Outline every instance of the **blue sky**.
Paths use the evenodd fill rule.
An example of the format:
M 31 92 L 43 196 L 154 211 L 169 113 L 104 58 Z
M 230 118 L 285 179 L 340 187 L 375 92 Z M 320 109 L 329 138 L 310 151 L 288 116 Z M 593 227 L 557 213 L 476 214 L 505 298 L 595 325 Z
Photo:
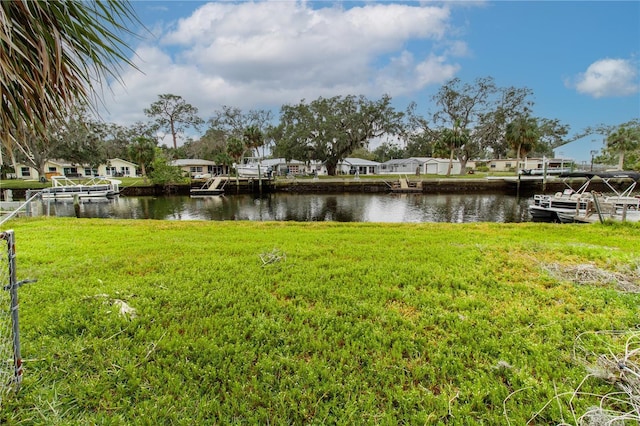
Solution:
M 133 5 L 149 31 L 131 45 L 140 71 L 124 70 L 121 84 L 114 84 L 105 95 L 105 119 L 126 125 L 145 118 L 143 111 L 163 93 L 175 93 L 197 107 L 205 120 L 223 105 L 248 109 L 272 109 L 277 113 L 281 105 L 329 96 L 354 94 L 376 99 L 386 93 L 391 95 L 397 108 L 402 110 L 413 100 L 422 114 L 435 110 L 431 97 L 445 82 L 455 77 L 470 83 L 481 77 L 493 77 L 499 87 L 527 87 L 533 91 L 534 116 L 561 120 L 575 134 L 590 126 L 619 124 L 640 117 L 640 2 L 553 1 L 445 2 L 410 2 L 340 1 L 301 2 L 284 0 L 247 2 L 133 1 Z M 589 162 L 590 151 L 602 148 L 602 136 L 592 135 L 558 149 L 556 155 Z

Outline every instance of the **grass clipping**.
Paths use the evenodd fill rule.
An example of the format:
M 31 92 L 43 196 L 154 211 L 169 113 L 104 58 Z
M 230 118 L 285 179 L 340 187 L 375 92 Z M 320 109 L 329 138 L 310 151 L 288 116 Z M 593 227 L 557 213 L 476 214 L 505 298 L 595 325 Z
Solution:
M 585 263 L 574 265 L 568 265 L 550 264 L 543 267 L 550 275 L 559 280 L 572 282 L 581 285 L 609 285 L 613 284 L 617 290 L 628 293 L 640 293 L 640 262 L 632 266 L 626 265 L 616 271 L 609 271 L 602 269 L 591 263 Z

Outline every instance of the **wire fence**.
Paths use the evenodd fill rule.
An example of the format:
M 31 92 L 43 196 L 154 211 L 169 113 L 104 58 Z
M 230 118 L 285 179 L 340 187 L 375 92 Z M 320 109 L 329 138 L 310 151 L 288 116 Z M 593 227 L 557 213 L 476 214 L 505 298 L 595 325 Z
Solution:
M 17 391 L 20 385 L 22 377 L 22 363 L 20 349 L 18 315 L 18 302 L 17 291 L 21 283 L 16 282 L 15 248 L 14 235 L 13 231 L 0 232 L 0 254 L 5 253 L 5 257 L 0 257 L 0 408 L 6 394 L 12 391 Z

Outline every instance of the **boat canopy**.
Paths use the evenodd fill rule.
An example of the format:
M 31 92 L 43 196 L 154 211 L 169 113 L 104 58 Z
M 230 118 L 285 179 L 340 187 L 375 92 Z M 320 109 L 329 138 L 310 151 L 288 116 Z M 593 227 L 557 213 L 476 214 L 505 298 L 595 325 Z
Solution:
M 596 177 L 605 179 L 614 178 L 625 178 L 632 179 L 636 181 L 640 180 L 640 172 L 630 171 L 613 171 L 609 172 L 577 172 L 563 173 L 558 177 L 567 178 L 583 178 L 592 179 Z

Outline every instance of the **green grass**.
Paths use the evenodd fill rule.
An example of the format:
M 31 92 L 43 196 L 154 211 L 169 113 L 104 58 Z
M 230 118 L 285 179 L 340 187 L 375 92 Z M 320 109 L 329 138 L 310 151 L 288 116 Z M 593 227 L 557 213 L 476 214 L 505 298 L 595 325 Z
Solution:
M 38 282 L 20 288 L 20 312 L 25 375 L 21 391 L 4 399 L 0 423 L 15 424 L 430 424 L 524 424 L 550 400 L 579 386 L 587 371 L 574 357 L 574 338 L 586 331 L 633 328 L 638 322 L 638 296 L 617 291 L 612 282 L 581 284 L 549 274 L 549 264 L 561 269 L 587 263 L 606 271 L 634 270 L 640 263 L 640 226 L 610 224 L 590 226 L 538 224 L 383 224 L 205 222 L 51 219 L 21 219 L 10 223 L 17 237 L 18 279 L 36 278 Z M 535 419 L 534 424 L 554 424 L 571 419 L 567 398 L 545 408 Z M 590 379 L 580 390 L 601 394 L 612 389 L 607 384 Z M 584 411 L 598 400 L 586 397 L 572 401 L 576 412 Z M 137 311 L 135 317 L 119 314 L 120 300 Z M 282 256 L 265 263 L 269 253 Z

